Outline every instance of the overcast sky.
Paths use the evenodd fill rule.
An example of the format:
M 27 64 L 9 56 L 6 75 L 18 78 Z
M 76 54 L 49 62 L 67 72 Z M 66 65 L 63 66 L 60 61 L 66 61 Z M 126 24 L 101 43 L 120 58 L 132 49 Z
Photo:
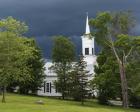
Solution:
M 134 34 L 139 35 L 140 35 L 140 0 L 0 0 L 0 18 L 4 18 L 8 16 L 13 16 L 13 17 L 26 22 L 26 23 L 29 27 L 29 31 L 28 36 L 30 36 L 35 37 L 39 45 L 43 51 L 45 57 L 48 58 L 50 57 L 51 46 L 52 46 L 51 36 L 57 35 L 61 35 L 70 36 L 75 43 L 77 49 L 81 49 L 80 38 L 79 36 L 83 34 L 85 29 L 85 20 L 86 12 L 89 12 L 89 17 L 91 18 L 96 16 L 97 12 L 104 11 L 113 11 L 126 10 L 130 10 L 134 13 L 133 14 L 137 21 L 136 27 L 133 30 Z M 80 50 L 77 51 L 80 52 Z

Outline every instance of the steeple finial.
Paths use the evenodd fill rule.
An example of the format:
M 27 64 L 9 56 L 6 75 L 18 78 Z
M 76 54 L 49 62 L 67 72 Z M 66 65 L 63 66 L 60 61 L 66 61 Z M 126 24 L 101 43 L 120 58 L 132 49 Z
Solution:
M 86 26 L 86 30 L 85 34 L 90 34 L 90 29 L 89 24 L 88 13 L 87 11 L 87 15 Z

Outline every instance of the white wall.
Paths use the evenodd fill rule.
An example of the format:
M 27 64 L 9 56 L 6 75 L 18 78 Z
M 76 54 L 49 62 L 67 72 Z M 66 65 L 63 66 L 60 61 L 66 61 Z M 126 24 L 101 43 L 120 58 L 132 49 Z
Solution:
M 92 55 L 92 48 L 93 48 L 95 52 L 94 40 L 94 36 L 91 40 L 88 36 L 89 35 L 85 35 L 81 37 L 82 39 L 82 54 L 85 55 L 85 48 L 89 48 L 89 55 Z
M 45 77 L 47 78 L 43 81 L 46 83 L 51 83 L 51 92 L 50 92 L 45 91 L 44 93 L 44 87 L 40 88 L 42 89 L 38 91 L 38 95 L 43 96 L 61 96 L 61 94 L 57 92 L 56 91 L 54 83 L 55 80 L 57 80 L 57 77 Z M 43 83 L 43 85 L 44 85 L 44 84 Z

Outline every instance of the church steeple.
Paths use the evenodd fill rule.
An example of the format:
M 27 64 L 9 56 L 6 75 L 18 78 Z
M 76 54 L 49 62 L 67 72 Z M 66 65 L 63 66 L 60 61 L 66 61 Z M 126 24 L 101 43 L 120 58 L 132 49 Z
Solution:
M 82 37 L 81 35 L 82 41 L 82 54 L 87 57 L 92 56 L 96 55 L 95 54 L 94 50 L 95 52 L 94 41 L 94 37 L 90 38 L 91 37 L 90 32 L 89 21 L 88 14 L 87 12 L 86 25 L 85 33 Z
M 86 29 L 85 34 L 87 34 L 85 35 L 90 34 L 90 30 L 89 23 L 88 13 L 87 11 L 87 15 L 86 24 Z

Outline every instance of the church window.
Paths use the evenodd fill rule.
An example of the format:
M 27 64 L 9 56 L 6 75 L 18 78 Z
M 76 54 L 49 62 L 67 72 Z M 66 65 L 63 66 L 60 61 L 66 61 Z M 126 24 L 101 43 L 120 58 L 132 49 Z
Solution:
M 54 80 L 54 88 L 55 86 L 54 90 L 55 88 L 55 93 L 59 92 L 58 91 L 58 87 L 56 82 L 58 81 Z
M 94 56 L 94 48 L 92 48 L 92 53 Z
M 51 88 L 52 86 L 50 82 L 50 84 L 50 94 L 51 92 Z
M 58 92 L 58 88 L 56 84 L 55 89 L 56 94 Z
M 46 91 L 46 82 L 44 82 L 44 94 Z
M 85 48 L 85 55 L 89 55 L 89 48 Z
M 46 83 L 46 92 L 50 92 L 50 83 Z

